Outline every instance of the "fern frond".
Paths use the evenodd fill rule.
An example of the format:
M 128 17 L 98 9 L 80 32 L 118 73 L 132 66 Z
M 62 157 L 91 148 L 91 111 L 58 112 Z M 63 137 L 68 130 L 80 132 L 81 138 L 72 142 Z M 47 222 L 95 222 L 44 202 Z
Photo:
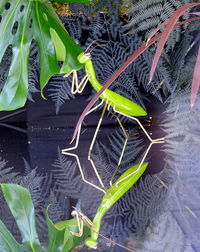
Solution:
M 177 96 L 175 100 L 173 100 L 166 110 L 166 114 L 168 114 L 168 115 L 163 123 L 163 127 L 166 133 L 166 138 L 169 139 L 183 136 L 184 138 L 188 136 L 191 136 L 197 133 L 198 131 L 200 119 L 199 120 L 198 112 L 200 108 L 200 104 L 198 102 L 197 105 L 192 109 L 190 108 L 189 101 L 189 95 L 185 94 L 179 94 L 181 95 Z
M 67 196 L 78 199 L 81 190 L 81 187 L 83 182 L 81 178 L 80 179 L 80 175 L 78 176 L 75 175 L 78 168 L 77 167 L 76 163 L 72 163 L 71 161 L 68 161 L 67 156 L 65 156 L 61 154 L 59 148 L 58 150 L 58 156 L 57 158 L 52 166 L 53 167 L 51 171 L 52 172 L 52 176 L 55 181 L 55 182 L 58 187 L 58 191 L 62 192 L 64 191 Z
M 188 91 L 184 91 L 178 95 L 175 99 L 172 100 L 167 109 L 165 114 L 166 118 L 163 123 L 163 127 L 166 133 L 167 144 L 165 145 L 166 159 L 168 164 L 176 173 L 174 184 L 170 188 L 170 193 L 166 205 L 169 212 L 174 218 L 174 223 L 177 227 L 176 228 L 177 234 L 181 236 L 178 243 L 176 245 L 179 251 L 193 251 L 190 249 L 194 247 L 194 251 L 198 251 L 199 247 L 199 237 L 196 230 L 200 228 L 199 211 L 199 204 L 200 200 L 199 185 L 200 169 L 199 171 L 200 157 L 199 152 L 200 148 L 199 133 L 199 127 L 200 119 L 199 114 L 200 106 L 200 102 L 197 102 L 195 107 L 191 110 L 188 95 Z M 164 243 L 169 243 L 169 239 L 173 243 L 175 242 L 170 234 L 175 227 L 170 222 L 162 227 L 158 224 L 158 228 L 165 233 L 167 229 L 168 237 Z M 182 234 L 177 230 L 182 230 Z
M 83 15 L 79 14 L 78 16 L 75 15 L 67 17 L 60 17 L 60 18 L 64 25 L 66 29 L 72 38 L 77 42 L 79 42 L 83 36 L 83 28 L 81 28 L 85 25 L 86 21 L 86 17 Z
M 168 1 L 162 0 L 161 1 L 157 0 L 148 0 L 140 1 L 135 4 L 135 1 L 130 1 L 130 0 L 126 1 L 133 4 L 130 10 L 129 15 L 131 19 L 126 27 L 129 29 L 131 33 L 136 33 L 140 32 L 144 40 L 146 40 L 148 36 L 151 32 L 154 29 L 160 24 L 171 16 L 175 10 L 184 5 L 191 2 L 190 0 L 172 0 Z M 185 26 L 174 29 L 169 38 L 167 42 L 166 51 L 169 51 L 173 49 L 175 45 L 180 39 L 181 33 L 185 31 L 187 25 Z M 187 14 L 182 16 L 183 20 L 188 18 Z
M 100 36 L 101 36 L 102 32 L 102 28 L 104 24 L 105 20 L 105 18 L 104 14 L 100 13 L 96 15 L 95 18 L 91 19 L 90 22 L 91 20 L 90 29 L 87 25 L 87 27 L 83 26 L 83 29 L 89 30 L 92 34 L 92 37 L 97 38 Z M 91 29 L 92 26 L 92 31 Z
M 34 102 L 34 100 L 32 96 L 33 96 L 33 92 L 34 93 L 40 92 L 39 88 L 36 87 L 39 87 L 39 71 L 38 64 L 34 63 L 32 63 L 30 68 L 29 71 L 28 82 L 29 80 L 28 95 L 28 99 L 33 102 Z
M 71 92 L 71 78 L 65 78 L 61 75 L 54 75 L 50 80 L 48 84 L 48 97 L 50 97 L 55 103 L 56 113 L 58 113 L 61 107 L 65 102 L 67 100 L 74 98 L 74 96 Z
M 12 167 L 6 167 L 7 162 L 4 159 L 0 158 L 0 183 L 4 183 L 13 182 L 19 174 L 16 172 L 14 172 L 14 168 Z

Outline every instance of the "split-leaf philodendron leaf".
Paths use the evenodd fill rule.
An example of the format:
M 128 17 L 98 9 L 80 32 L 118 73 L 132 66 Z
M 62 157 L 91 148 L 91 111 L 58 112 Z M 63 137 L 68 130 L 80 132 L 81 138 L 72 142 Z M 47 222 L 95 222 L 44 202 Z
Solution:
M 74 69 L 79 70 L 82 66 L 77 60 L 77 56 L 82 50 L 73 40 L 69 35 L 60 21 L 48 0 L 0 0 L 0 32 L 1 36 L 0 43 L 0 63 L 9 45 L 12 46 L 12 58 L 7 79 L 6 79 L 0 94 L 0 110 L 13 110 L 24 106 L 27 98 L 28 90 L 28 70 L 30 47 L 33 40 L 35 40 L 39 48 L 40 60 L 40 87 L 42 91 L 51 76 L 57 73 L 64 73 Z M 63 62 L 61 69 L 58 67 L 58 60 Z M 78 1 L 84 3 L 92 2 L 87 0 Z M 63 2 L 73 2 L 71 1 L 63 0 Z

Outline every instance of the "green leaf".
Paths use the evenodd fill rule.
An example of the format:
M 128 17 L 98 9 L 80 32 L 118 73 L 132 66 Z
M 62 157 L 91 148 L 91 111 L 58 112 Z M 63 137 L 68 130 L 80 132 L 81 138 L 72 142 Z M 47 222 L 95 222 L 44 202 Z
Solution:
M 2 90 L 0 94 L 0 110 L 13 110 L 23 106 L 26 102 L 28 91 L 28 63 L 31 43 L 34 39 L 39 47 L 40 59 L 40 86 L 42 91 L 51 76 L 57 73 L 63 73 L 68 72 L 73 69 L 79 70 L 83 66 L 78 62 L 77 57 L 82 51 L 69 35 L 60 21 L 50 3 L 46 0 L 0 0 L 0 32 L 1 36 L 0 49 L 0 63 L 9 44 L 12 46 L 12 58 L 8 76 L 5 82 Z M 64 61 L 60 70 L 58 65 L 58 61 Z
M 19 229 L 22 237 L 22 241 L 26 246 L 30 248 L 30 251 L 42 251 L 38 249 L 40 248 L 40 244 L 36 230 L 35 221 L 35 213 L 34 208 L 29 191 L 25 188 L 19 185 L 15 184 L 1 184 L 1 186 L 3 193 L 5 199 L 15 219 Z
M 68 228 L 65 229 L 64 246 L 64 251 L 68 252 L 69 251 L 70 251 L 78 245 L 88 237 L 90 233 L 90 229 L 86 226 L 83 227 L 83 233 L 81 237 L 76 236 L 72 235 L 70 231 L 79 232 L 77 222 L 76 218 L 64 221 L 55 224 L 58 225 L 64 225 Z M 70 244 L 70 248 L 69 246 Z
M 56 228 L 52 221 L 51 220 L 48 215 L 48 207 L 46 211 L 46 220 L 48 228 L 48 240 L 47 251 L 50 252 L 59 252 L 63 251 L 63 243 L 65 230 L 63 229 L 60 230 Z
M 92 0 L 56 0 L 57 1 L 55 2 L 69 3 L 81 3 L 88 4 L 92 3 Z M 55 1 L 55 0 L 51 0 L 51 1 Z
M 2 242 L 4 246 L 7 250 L 9 252 L 18 252 L 20 249 L 20 244 L 18 243 L 17 242 L 13 236 L 7 228 L 3 223 L 4 222 L 0 221 L 0 242 Z
M 69 232 L 71 231 L 78 232 L 78 228 L 76 219 L 72 219 L 59 222 L 55 224 L 52 222 L 48 215 L 48 207 L 46 211 L 46 218 L 48 229 L 48 240 L 47 251 L 50 252 L 69 252 L 78 245 L 79 245 L 81 241 L 85 240 L 88 235 L 89 235 L 89 230 L 88 228 L 84 226 L 83 235 L 80 237 L 74 236 Z

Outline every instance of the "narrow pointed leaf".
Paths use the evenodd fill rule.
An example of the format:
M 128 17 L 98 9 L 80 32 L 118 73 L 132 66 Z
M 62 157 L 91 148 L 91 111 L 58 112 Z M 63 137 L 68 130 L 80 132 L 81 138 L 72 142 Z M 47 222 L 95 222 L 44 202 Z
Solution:
M 0 242 L 3 242 L 4 246 L 7 250 L 9 252 L 16 252 L 20 251 L 20 245 L 15 239 L 11 233 L 3 223 L 0 219 Z
M 1 184 L 1 186 L 3 193 L 5 199 L 16 221 L 18 227 L 20 231 L 22 238 L 22 242 L 28 246 L 31 250 L 29 251 L 39 251 L 38 249 L 40 248 L 40 244 L 36 230 L 35 221 L 35 213 L 34 208 L 29 191 L 25 188 L 19 185 L 15 184 Z
M 196 15 L 200 16 L 200 12 L 192 12 L 188 14 Z
M 158 26 L 158 27 L 153 30 L 148 37 L 147 40 L 148 41 L 159 31 L 167 25 L 169 21 L 169 19 L 166 20 L 162 23 L 159 25 Z M 190 18 L 192 19 L 188 19 L 178 23 L 180 25 L 182 25 L 189 22 L 196 20 L 198 20 L 198 18 Z M 190 12 L 192 13 L 188 13 L 191 15 L 200 15 L 200 12 Z
M 51 220 L 48 215 L 48 209 L 47 207 L 46 214 L 46 220 L 48 228 L 48 240 L 47 251 L 50 252 L 62 252 L 63 250 L 63 244 L 65 229 L 57 229 L 54 224 Z
M 156 53 L 155 53 L 150 72 L 150 76 L 149 83 L 152 81 L 155 71 L 157 65 L 160 57 L 164 48 L 166 42 L 171 32 L 174 28 L 178 20 L 187 10 L 196 6 L 200 5 L 200 3 L 191 3 L 181 7 L 173 13 L 173 14 L 168 20 L 165 30 L 161 33 L 162 35 L 159 42 L 157 46 Z
M 193 107 L 195 103 L 197 96 L 200 86 L 200 46 L 199 46 L 197 58 L 195 65 L 193 77 L 192 84 L 191 97 L 190 104 L 191 102 L 191 107 Z
M 24 106 L 28 92 L 28 63 L 31 43 L 34 39 L 39 47 L 40 59 L 40 86 L 42 91 L 43 89 L 52 75 L 63 72 L 68 72 L 73 69 L 80 69 L 82 66 L 77 59 L 78 54 L 83 50 L 73 41 L 64 28 L 51 5 L 48 1 L 40 0 L 13 0 L 9 2 L 6 0 L 0 0 L 0 14 L 1 18 L 0 23 L 0 32 L 1 36 L 0 47 L 0 63 L 5 52 L 9 45 L 12 47 L 12 58 L 10 67 L 6 81 L 0 94 L 0 110 L 12 110 Z M 60 70 L 58 65 L 58 61 L 64 61 Z

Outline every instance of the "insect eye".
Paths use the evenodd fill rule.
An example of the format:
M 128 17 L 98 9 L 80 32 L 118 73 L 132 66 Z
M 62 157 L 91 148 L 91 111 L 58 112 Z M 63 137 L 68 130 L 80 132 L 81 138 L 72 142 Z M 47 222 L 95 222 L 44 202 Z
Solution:
M 92 58 L 92 55 L 90 51 L 86 51 L 88 52 L 85 52 L 85 56 L 90 59 Z

